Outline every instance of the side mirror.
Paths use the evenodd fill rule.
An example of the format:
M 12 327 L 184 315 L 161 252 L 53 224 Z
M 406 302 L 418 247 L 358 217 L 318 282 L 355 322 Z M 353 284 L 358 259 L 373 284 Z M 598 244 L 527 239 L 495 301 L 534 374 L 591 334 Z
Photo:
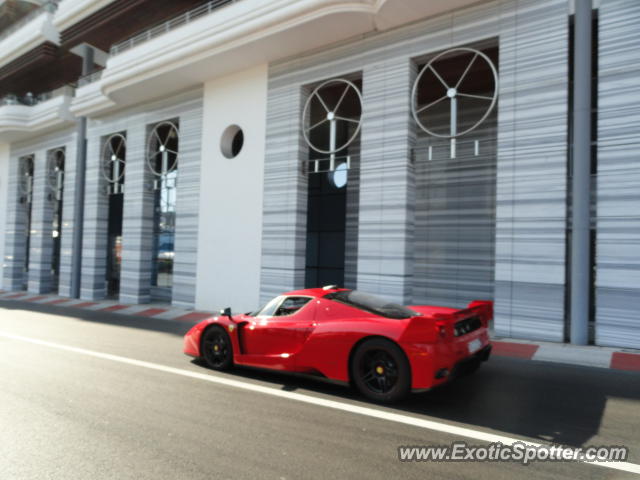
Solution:
M 220 312 L 222 316 L 226 316 L 230 319 L 232 319 L 232 314 L 231 309 L 232 308 L 228 307 L 224 309 L 220 311 Z

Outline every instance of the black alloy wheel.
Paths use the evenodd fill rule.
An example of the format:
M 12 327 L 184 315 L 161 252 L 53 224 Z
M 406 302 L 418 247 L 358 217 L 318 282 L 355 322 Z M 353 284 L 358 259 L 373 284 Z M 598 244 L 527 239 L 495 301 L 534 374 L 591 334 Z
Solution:
M 201 354 L 209 367 L 215 370 L 225 370 L 230 368 L 233 363 L 233 352 L 231 342 L 229 336 L 222 327 L 215 325 L 207 329 L 204 334 L 201 343 Z
M 391 403 L 399 400 L 408 394 L 411 384 L 411 375 L 410 366 L 405 354 L 397 344 L 382 338 L 373 338 L 364 342 L 358 347 L 353 356 L 351 368 L 351 379 L 360 392 L 369 399 L 383 403 Z

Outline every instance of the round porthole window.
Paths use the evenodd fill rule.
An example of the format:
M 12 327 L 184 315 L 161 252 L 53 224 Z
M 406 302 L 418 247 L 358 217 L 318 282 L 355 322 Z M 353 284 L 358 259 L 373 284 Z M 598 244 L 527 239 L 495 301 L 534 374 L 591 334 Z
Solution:
M 347 183 L 348 179 L 348 169 L 346 163 L 341 163 L 336 167 L 334 171 L 330 173 L 330 179 L 333 186 L 339 189 L 345 187 Z
M 221 138 L 221 144 L 220 146 L 222 154 L 229 159 L 235 158 L 240 152 L 243 146 L 244 140 L 244 135 L 242 129 L 237 125 L 229 125 L 224 131 Z

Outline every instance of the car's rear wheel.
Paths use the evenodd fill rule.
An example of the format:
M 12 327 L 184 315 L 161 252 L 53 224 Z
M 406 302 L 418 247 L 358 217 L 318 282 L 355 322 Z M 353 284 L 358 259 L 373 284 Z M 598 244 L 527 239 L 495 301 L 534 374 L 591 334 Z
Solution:
M 220 326 L 214 325 L 206 330 L 202 338 L 201 345 L 201 354 L 208 366 L 213 369 L 218 370 L 225 370 L 230 368 L 233 364 L 233 351 L 231 342 L 229 337 L 225 330 Z
M 353 355 L 350 369 L 352 382 L 361 393 L 368 398 L 377 402 L 388 403 L 400 400 L 409 393 L 411 384 L 411 369 L 405 354 L 397 344 L 382 338 L 372 338 L 365 341 L 358 346 Z

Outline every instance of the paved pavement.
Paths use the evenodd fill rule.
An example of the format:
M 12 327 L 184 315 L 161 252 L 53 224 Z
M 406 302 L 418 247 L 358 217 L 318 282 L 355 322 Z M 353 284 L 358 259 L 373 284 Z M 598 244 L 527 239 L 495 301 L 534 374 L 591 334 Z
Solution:
M 640 465 L 640 377 L 639 373 L 500 357 L 492 358 L 479 372 L 431 392 L 414 395 L 394 407 L 382 407 L 366 402 L 346 387 L 297 376 L 245 369 L 223 374 L 207 370 L 182 354 L 182 337 L 190 323 L 118 315 L 114 313 L 0 300 L 0 467 L 0 479 L 72 479 L 357 478 L 467 478 L 471 479 L 522 478 L 633 478 L 629 472 L 583 463 L 538 463 L 528 466 L 511 463 L 403 463 L 398 460 L 397 446 L 448 444 L 459 439 L 482 445 L 478 438 L 490 434 L 539 443 L 555 442 L 570 446 L 597 445 L 628 445 L 631 464 Z

